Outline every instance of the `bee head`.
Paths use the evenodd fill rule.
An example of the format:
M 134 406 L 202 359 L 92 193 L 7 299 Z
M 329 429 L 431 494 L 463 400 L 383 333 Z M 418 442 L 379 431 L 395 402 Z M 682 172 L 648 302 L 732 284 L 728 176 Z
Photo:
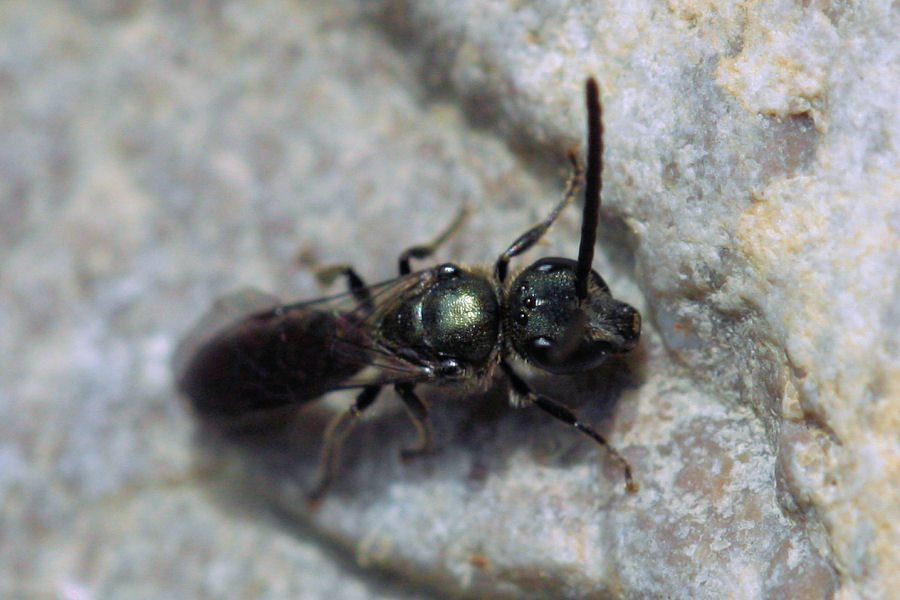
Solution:
M 507 320 L 505 330 L 507 341 L 524 360 L 550 373 L 563 374 L 588 370 L 599 365 L 610 355 L 626 352 L 634 347 L 640 335 L 641 325 L 640 315 L 633 307 L 612 297 L 606 284 L 596 271 L 591 270 L 588 275 L 587 296 L 580 300 L 576 290 L 576 260 L 551 257 L 539 260 L 520 273 L 510 286 L 507 298 Z

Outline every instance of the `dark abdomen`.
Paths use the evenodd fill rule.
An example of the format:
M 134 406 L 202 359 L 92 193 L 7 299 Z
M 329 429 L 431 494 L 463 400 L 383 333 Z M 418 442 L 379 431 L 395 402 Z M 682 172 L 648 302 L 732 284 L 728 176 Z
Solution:
M 259 411 L 308 402 L 334 389 L 365 367 L 361 353 L 355 357 L 344 348 L 339 357 L 333 350 L 339 324 L 334 313 L 312 309 L 293 309 L 280 314 L 268 309 L 239 319 L 216 330 L 216 322 L 229 319 L 227 313 L 233 309 L 228 303 L 247 301 L 243 293 L 220 303 L 191 336 L 180 351 L 178 386 L 191 400 L 198 413 L 207 417 L 238 417 Z M 250 305 L 268 301 L 270 307 L 274 298 L 260 294 L 251 298 Z

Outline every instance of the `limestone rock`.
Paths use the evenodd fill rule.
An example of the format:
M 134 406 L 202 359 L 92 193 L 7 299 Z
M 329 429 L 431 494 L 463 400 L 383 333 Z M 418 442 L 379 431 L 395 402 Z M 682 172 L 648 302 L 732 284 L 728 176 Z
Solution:
M 887 3 L 848 7 L 819 3 L 646 3 L 341 1 L 244 3 L 82 2 L 61 7 L 13 0 L 0 7 L 0 313 L 5 330 L 0 342 L 0 586 L 3 596 L 283 598 L 888 598 L 899 585 L 900 323 L 898 148 L 900 97 L 896 9 Z M 583 142 L 582 81 L 591 73 L 602 83 L 605 129 L 604 210 L 596 265 L 617 295 L 642 310 L 646 329 L 638 351 L 581 377 L 532 379 L 537 388 L 574 406 L 629 458 L 641 490 L 627 495 L 617 466 L 599 447 L 533 409 L 509 409 L 502 386 L 465 395 L 429 390 L 440 453 L 407 463 L 398 454 L 416 435 L 390 392 L 348 439 L 343 477 L 315 512 L 307 507 L 324 422 L 353 399 L 342 392 L 277 424 L 228 437 L 196 424 L 172 386 L 170 361 L 177 342 L 216 297 L 249 285 L 291 300 L 326 294 L 312 276 L 315 265 L 350 261 L 371 282 L 393 276 L 398 251 L 433 237 L 467 201 L 475 215 L 437 259 L 489 264 L 520 233 L 547 213 L 563 190 L 566 151 Z M 519 265 L 542 255 L 575 256 L 579 215 L 572 209 Z

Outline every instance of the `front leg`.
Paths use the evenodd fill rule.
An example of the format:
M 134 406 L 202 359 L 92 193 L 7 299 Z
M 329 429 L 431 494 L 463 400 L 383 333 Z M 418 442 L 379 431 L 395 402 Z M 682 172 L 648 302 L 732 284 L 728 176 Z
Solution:
M 631 493 L 636 493 L 640 486 L 633 480 L 630 465 L 623 455 L 607 441 L 605 437 L 594 429 L 588 424 L 579 420 L 573 411 L 553 399 L 535 393 L 530 387 L 512 368 L 506 361 L 502 361 L 500 365 L 510 382 L 514 393 L 520 398 L 522 404 L 533 404 L 555 418 L 571 426 L 586 435 L 605 448 L 608 453 L 620 464 L 623 470 L 626 490 Z
M 574 153 L 570 152 L 568 157 L 573 166 L 573 173 L 569 180 L 566 191 L 563 198 L 546 218 L 518 237 L 496 261 L 494 271 L 496 279 L 501 283 L 505 281 L 510 260 L 534 246 L 544 235 L 550 227 L 557 219 L 563 210 L 574 200 L 576 192 L 582 181 L 583 170 Z

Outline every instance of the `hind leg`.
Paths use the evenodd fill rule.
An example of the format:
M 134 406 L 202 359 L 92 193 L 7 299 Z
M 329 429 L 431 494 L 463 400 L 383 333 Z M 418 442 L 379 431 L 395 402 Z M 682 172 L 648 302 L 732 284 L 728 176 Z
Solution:
M 353 405 L 346 411 L 333 419 L 326 430 L 324 443 L 320 460 L 319 480 L 315 488 L 309 495 L 310 501 L 314 503 L 321 499 L 333 482 L 339 470 L 341 447 L 345 438 L 355 425 L 363 411 L 374 403 L 382 386 L 370 386 L 363 389 L 357 397 Z

